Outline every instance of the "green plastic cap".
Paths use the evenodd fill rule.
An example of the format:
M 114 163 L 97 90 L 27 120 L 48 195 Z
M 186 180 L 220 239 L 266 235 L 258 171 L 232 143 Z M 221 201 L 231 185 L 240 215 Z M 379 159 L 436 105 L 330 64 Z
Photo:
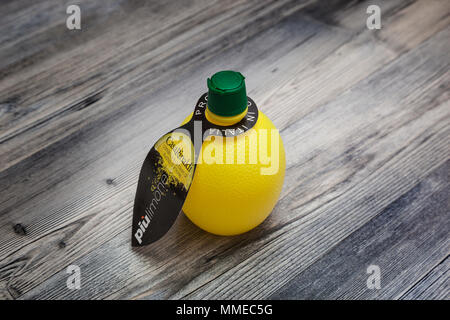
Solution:
M 243 112 L 247 106 L 247 97 L 244 77 L 240 72 L 228 71 L 222 71 L 215 73 L 212 77 L 207 79 L 208 91 L 208 104 L 207 106 L 210 111 L 220 116 L 234 116 Z

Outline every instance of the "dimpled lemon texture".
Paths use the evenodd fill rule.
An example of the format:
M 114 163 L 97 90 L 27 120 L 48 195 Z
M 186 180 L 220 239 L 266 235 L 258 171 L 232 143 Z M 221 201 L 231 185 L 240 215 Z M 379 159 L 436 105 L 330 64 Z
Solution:
M 259 137 L 253 140 L 243 138 L 249 131 L 234 138 L 238 139 L 245 139 L 245 145 L 246 151 L 244 155 L 236 151 L 237 147 L 236 140 L 234 144 L 234 154 L 232 149 L 223 147 L 224 164 L 208 164 L 204 162 L 197 164 L 192 183 L 182 210 L 193 223 L 204 230 L 217 235 L 236 235 L 249 231 L 264 221 L 273 209 L 279 197 L 283 184 L 285 172 L 285 153 L 282 141 L 277 130 L 276 134 L 279 140 L 279 169 L 274 175 L 261 175 L 261 168 L 269 168 L 271 164 L 261 164 L 259 160 L 259 145 L 258 147 L 258 163 L 249 165 L 249 150 L 253 150 L 249 143 L 259 144 Z M 271 142 L 270 129 L 276 129 L 268 117 L 259 111 L 258 121 L 253 128 L 256 130 L 267 129 L 267 153 L 270 159 Z M 217 140 L 203 142 L 202 151 L 211 143 L 215 143 L 218 149 L 222 144 Z M 226 164 L 227 153 L 233 153 L 227 157 L 234 157 L 234 164 Z M 239 158 L 245 158 L 244 164 L 237 164 Z M 184 120 L 183 124 L 191 120 L 192 114 Z

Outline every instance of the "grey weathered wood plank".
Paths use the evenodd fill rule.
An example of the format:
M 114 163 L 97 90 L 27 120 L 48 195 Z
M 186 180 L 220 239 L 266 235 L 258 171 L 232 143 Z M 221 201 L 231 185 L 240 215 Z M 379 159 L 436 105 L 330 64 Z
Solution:
M 103 123 L 111 128 L 93 132 L 92 128 L 82 135 L 78 134 L 61 142 L 56 148 L 50 148 L 3 175 L 11 179 L 11 187 L 3 191 L 2 198 L 7 200 L 3 207 L 3 212 L 19 213 L 34 208 L 39 216 L 54 211 L 54 208 L 49 208 L 45 199 L 60 199 L 60 202 L 52 202 L 56 207 L 69 206 L 85 210 L 91 197 L 106 192 L 105 198 L 119 191 L 104 183 L 109 178 L 115 179 L 116 183 L 123 179 L 133 182 L 141 158 L 152 142 L 147 138 L 157 132 L 165 132 L 183 119 L 168 119 L 170 123 L 163 127 L 156 126 L 149 128 L 135 127 L 136 119 L 153 119 L 159 125 L 169 112 L 155 116 L 152 109 L 127 121 L 123 118 L 103 119 Z M 305 99 L 304 108 L 286 108 L 287 112 L 271 112 L 280 108 L 270 108 L 274 99 L 264 99 L 264 94 L 274 81 L 281 81 L 287 76 L 279 74 L 291 71 L 288 75 L 295 75 L 292 82 L 300 80 L 294 70 L 304 70 L 306 65 L 318 63 L 329 51 L 323 50 L 323 55 L 316 55 L 316 46 L 323 46 L 324 42 L 328 44 L 328 50 L 334 50 L 332 36 L 320 37 L 317 42 L 307 43 L 284 59 L 285 65 L 280 66 L 280 72 L 270 75 L 270 83 L 260 82 L 256 84 L 255 95 L 262 96 L 261 103 L 280 128 L 284 126 L 283 122 L 293 120 L 292 113 L 300 111 L 301 116 L 315 106 L 325 101 L 360 78 L 391 58 L 389 54 L 368 43 L 359 54 L 340 64 L 340 56 L 347 54 L 355 45 L 345 46 L 343 50 L 326 60 L 316 68 L 306 69 L 302 80 L 305 86 L 300 93 Z M 263 73 L 256 73 L 255 69 L 260 70 L 263 66 L 259 63 L 247 72 L 256 79 L 266 79 L 279 62 L 275 61 L 264 67 Z M 278 104 L 282 106 L 289 106 L 297 100 L 293 95 L 280 86 L 267 92 L 269 96 L 277 95 L 278 90 L 284 93 L 282 97 L 294 97 L 294 99 L 285 101 L 280 98 Z M 75 149 L 79 147 L 69 147 L 79 140 L 91 142 L 83 145 L 83 157 L 78 158 L 71 155 L 63 156 L 67 148 Z M 120 173 L 113 173 L 119 169 L 114 164 L 118 158 L 130 157 L 130 150 L 136 150 L 133 155 L 136 160 L 130 163 L 122 162 L 123 168 Z M 306 21 L 284 36 L 290 36 L 297 30 L 307 30 L 306 35 L 314 34 L 314 26 L 307 28 L 311 23 Z M 74 187 L 82 180 L 88 187 L 89 194 L 73 194 Z M 160 106 L 173 113 L 174 106 L 183 105 L 182 99 L 169 101 L 172 105 L 168 107 L 166 103 Z M 102 165 L 109 168 L 112 172 L 99 179 L 98 174 L 93 175 Z M 331 81 L 327 91 L 319 84 L 321 79 L 326 82 L 329 77 L 337 77 L 345 75 L 336 81 Z M 359 64 L 362 68 L 358 76 L 348 68 L 349 64 Z M 67 203 L 67 198 L 77 202 L 83 197 L 83 206 L 79 207 L 74 204 Z M 6 218 L 9 222 L 4 228 L 10 228 L 10 223 L 19 222 L 12 216 Z M 140 143 L 121 146 L 122 142 L 132 140 L 139 142 L 140 138 Z M 162 98 L 149 100 L 150 104 L 160 105 Z M 244 60 L 237 67 L 247 70 L 244 64 L 250 59 Z M 298 53 L 303 51 L 302 62 L 298 65 Z M 46 198 L 38 197 L 42 189 L 46 190 Z M 201 93 L 203 85 L 199 84 L 193 88 Z M 115 153 L 116 159 L 109 157 L 112 149 Z M 55 151 L 59 159 L 58 163 L 54 163 Z M 65 221 L 62 214 L 58 214 L 61 222 Z M 39 175 L 40 181 L 29 177 Z M 61 171 L 65 173 L 61 175 L 53 174 Z M 191 83 L 197 78 L 188 78 Z M 237 58 L 236 54 L 228 64 Z M 94 128 L 102 123 L 95 123 Z M 52 170 L 47 169 L 51 163 Z M 297 64 L 299 68 L 291 68 Z M 100 136 L 108 136 L 108 140 Z M 98 160 L 98 155 L 104 158 Z M 268 64 L 267 58 L 263 63 Z M 146 142 L 142 148 L 142 141 Z M 325 70 L 331 73 L 326 75 Z M 319 79 L 316 85 L 315 79 Z M 123 184 L 119 183 L 119 189 Z M 27 225 L 32 223 L 25 221 Z
M 448 236 L 450 229 L 448 223 L 450 211 L 450 159 L 406 193 L 386 207 L 381 213 L 357 230 L 271 296 L 276 299 L 396 299 L 406 291 L 436 263 L 440 262 L 443 256 L 447 255 L 450 249 L 450 242 Z M 366 283 L 368 278 L 367 269 L 371 264 L 380 267 L 381 277 L 380 289 L 369 289 Z M 434 293 L 437 297 L 448 294 L 444 288 L 437 287 Z M 445 279 L 445 273 L 440 275 Z
M 449 300 L 450 298 L 450 276 L 449 272 L 450 268 L 450 263 L 448 255 L 446 258 L 437 265 L 424 277 L 419 281 L 409 290 L 405 294 L 401 296 L 401 299 L 408 300 L 413 299 L 432 300 L 430 299 Z
M 305 5 L 306 1 L 263 1 L 221 2 L 220 6 L 204 2 L 204 6 L 184 4 L 180 9 L 180 2 L 164 2 L 166 6 L 144 10 L 131 22 L 112 15 L 100 32 L 87 39 L 83 37 L 78 41 L 84 41 L 67 52 L 62 50 L 39 64 L 15 75 L 5 77 L 0 83 L 0 100 L 5 113 L 0 120 L 2 131 L 0 137 L 0 169 L 4 169 L 88 124 L 100 119 L 106 120 L 108 114 L 115 112 L 131 112 L 136 107 L 136 98 L 143 99 L 181 74 L 191 72 L 194 67 L 210 59 L 217 53 L 229 46 L 240 42 L 280 20 L 286 14 Z M 63 24 L 56 28 L 57 32 L 68 32 Z M 115 50 L 98 50 L 98 48 L 114 48 Z M 152 19 L 148 22 L 147 10 Z M 62 41 L 71 41 L 64 36 Z M 5 52 L 5 56 L 11 56 L 10 52 Z M 140 11 L 139 5 L 135 10 Z
M 43 214 L 47 214 L 49 210 L 42 208 L 42 214 L 35 214 L 40 221 L 21 222 L 27 226 L 29 232 L 24 239 L 39 239 L 48 233 L 52 231 L 57 231 L 50 236 L 51 238 L 64 237 L 57 234 L 67 232 L 70 241 L 66 241 L 68 245 L 65 252 L 54 252 L 50 245 L 47 254 L 40 248 L 39 249 L 42 255 L 42 259 L 46 260 L 48 264 L 43 265 L 29 275 L 36 274 L 37 276 L 34 281 L 41 281 L 42 275 L 53 270 L 54 264 L 49 263 L 53 255 L 56 263 L 62 265 L 81 254 L 86 253 L 86 250 L 95 248 L 98 242 L 97 238 L 93 238 L 84 236 L 78 231 L 76 239 L 82 240 L 83 244 L 77 244 L 78 240 L 70 237 L 72 227 L 69 220 L 64 221 L 65 215 L 70 214 L 72 218 L 89 217 L 90 212 L 97 214 L 99 218 L 103 216 L 111 216 L 111 213 L 121 215 L 120 223 L 112 224 L 112 227 L 119 231 L 128 227 L 129 221 L 129 217 L 137 175 L 138 166 L 153 141 L 149 141 L 149 136 L 151 136 L 151 129 L 155 130 L 155 128 L 147 128 L 147 133 L 135 131 L 126 134 L 125 140 L 133 141 L 137 137 L 141 137 L 137 145 L 130 147 L 130 145 L 118 145 L 114 152 L 119 153 L 113 158 L 105 157 L 100 153 L 109 168 L 124 173 L 118 176 L 112 174 L 98 181 L 98 174 L 91 176 L 95 169 L 83 170 L 77 174 L 82 175 L 83 179 L 74 177 L 73 186 L 68 186 L 62 190 L 54 189 L 56 195 L 62 193 L 59 197 L 64 197 L 64 194 L 73 197 L 74 186 L 84 180 L 84 184 L 89 186 L 88 181 L 94 181 L 96 185 L 100 185 L 108 194 L 102 194 L 91 187 L 88 188 L 89 195 L 94 201 L 89 201 L 89 198 L 83 197 L 81 202 L 70 203 L 61 210 L 55 212 L 45 220 Z M 268 46 L 268 52 L 272 52 L 271 47 L 279 44 L 280 30 L 277 29 L 253 41 L 249 47 L 260 42 Z M 129 168 L 122 169 L 125 163 L 124 160 L 117 162 L 122 156 L 125 159 L 130 159 L 130 152 L 136 159 L 136 165 Z M 295 46 L 296 42 L 291 40 L 286 46 L 278 46 L 278 50 L 272 51 L 277 56 Z M 11 225 L 6 225 L 4 230 L 10 232 L 15 243 L 23 243 L 24 237 L 19 237 L 12 233 Z M 96 148 L 101 147 L 103 139 L 101 135 L 98 136 L 91 136 L 88 140 L 96 145 Z M 160 106 L 175 109 L 182 103 L 172 105 L 172 101 L 156 100 L 156 103 L 164 103 Z M 83 229 L 93 235 L 103 228 L 103 223 L 94 228 L 89 230 L 91 223 Z M 38 242 L 50 240 L 46 238 L 33 244 L 24 251 L 30 254 L 35 251 L 34 246 L 41 247 Z M 324 43 L 333 44 L 333 34 L 320 39 L 319 43 Z M 167 131 L 172 126 L 181 121 L 181 116 L 180 119 L 172 119 L 172 124 L 165 124 L 168 128 L 158 129 L 161 132 Z M 114 235 L 114 231 L 108 236 L 107 229 L 102 231 L 99 236 L 105 241 Z M 147 111 L 147 115 L 139 115 L 130 120 L 130 123 L 137 123 L 137 119 L 151 117 L 151 113 Z M 224 65 L 235 59 L 236 55 L 234 54 L 222 60 Z M 302 42 L 302 38 L 314 33 L 314 27 L 309 29 L 307 33 L 298 38 L 298 41 Z M 41 199 L 33 201 L 33 205 L 47 205 Z M 20 256 L 25 253 L 21 251 L 16 254 L 8 258 L 7 261 L 12 261 L 16 256 Z M 105 182 L 107 177 L 113 177 L 115 182 L 109 185 Z M 248 56 L 239 55 L 245 60 L 243 62 L 253 56 L 254 53 L 250 51 Z M 264 71 L 269 73 L 274 68 L 269 65 Z M 70 247 L 74 249 L 76 256 L 74 257 L 71 252 L 67 252 Z M 300 28 L 307 27 L 307 21 L 297 26 Z M 67 161 L 74 165 L 73 160 L 68 154 Z M 68 142 L 64 141 L 63 146 L 71 145 L 71 141 Z M 287 27 L 292 28 L 292 21 L 287 23 Z M 286 35 L 290 35 L 293 30 L 288 29 Z M 67 226 L 67 228 L 59 231 L 60 226 Z M 100 193 L 101 202 L 95 197 Z M 114 163 L 120 163 L 122 167 L 118 168 Z M 127 211 L 123 212 L 123 205 L 126 205 Z M 9 245 L 3 247 L 9 249 L 14 247 Z M 324 52 L 324 55 L 333 50 L 331 46 L 328 52 Z M 139 147 L 139 144 L 146 144 L 146 147 Z M 65 193 L 64 190 L 72 190 L 72 193 L 69 192 Z M 24 208 L 18 210 L 18 216 Z M 99 139 L 99 136 L 101 141 L 94 143 L 95 140 Z M 136 148 L 135 152 L 131 153 L 132 148 Z M 36 172 L 35 167 L 29 172 Z M 93 225 L 97 225 L 99 223 L 92 221 Z M 125 133 L 125 131 L 121 131 L 117 135 Z M 66 184 L 68 181 L 67 177 L 64 177 Z M 60 224 L 56 227 L 52 222 Z M 76 195 L 75 200 L 81 196 Z M 34 262 L 28 267 L 32 268 Z M 57 247 L 56 241 L 53 248 Z M 340 42 L 334 42 L 336 46 Z M 111 133 L 107 136 L 111 139 Z M 61 254 L 65 255 L 61 260 Z M 126 125 L 124 129 L 129 130 Z M 262 51 L 255 51 L 260 54 Z M 194 81 L 187 81 L 188 84 Z M 86 208 L 86 203 L 90 206 Z M 164 93 L 166 96 L 170 93 Z M 165 116 L 162 114 L 161 119 Z M 198 76 L 194 76 L 193 80 Z M 45 171 L 41 174 L 45 175 Z M 13 174 L 9 176 L 17 176 Z M 108 147 L 111 148 L 111 143 Z M 184 99 L 184 97 L 179 98 Z M 37 187 L 42 188 L 42 186 Z
M 177 87 L 181 94 L 174 97 L 169 88 L 159 94 L 140 97 L 138 103 L 143 107 L 138 114 L 120 113 L 111 118 L 107 118 L 93 124 L 83 132 L 68 138 L 22 163 L 0 174 L 3 179 L 11 179 L 8 187 L 0 191 L 3 199 L 0 224 L 9 234 L 9 239 L 15 242 L 32 241 L 49 231 L 57 228 L 81 214 L 86 215 L 86 210 L 112 196 L 131 187 L 134 188 L 139 167 L 147 151 L 158 136 L 178 124 L 190 110 L 198 95 L 204 91 L 205 82 L 200 83 L 197 79 L 205 79 L 212 65 L 207 65 L 191 76 L 177 79 Z M 239 54 L 241 60 L 235 59 L 238 55 L 229 50 L 230 55 L 221 61 L 225 65 L 234 61 L 240 66 L 260 51 L 248 51 L 248 55 Z M 11 224 L 21 223 L 29 227 L 27 237 L 21 238 L 11 232 Z M 281 42 L 275 30 L 261 40 L 270 40 L 273 47 Z M 273 52 L 279 54 L 291 50 L 297 42 L 293 41 Z M 16 248 L 4 242 L 2 249 L 8 251 Z M 33 214 L 23 218 L 23 212 L 29 212 L 33 207 Z M 192 102 L 186 106 L 186 96 L 191 96 Z M 320 39 L 320 43 L 331 39 L 332 35 Z M 162 111 L 155 114 L 153 106 L 158 106 Z M 314 28 L 309 28 L 306 35 L 314 34 Z M 180 110 L 185 110 L 185 115 L 180 115 Z M 109 179 L 114 179 L 114 183 L 108 184 Z M 304 35 L 299 36 L 298 41 L 303 39 Z M 80 189 L 80 183 L 87 187 Z M 264 71 L 271 73 L 267 66 Z M 334 49 L 330 47 L 324 54 Z M 56 155 L 59 162 L 53 161 Z M 265 51 L 270 53 L 271 46 Z M 329 44 L 338 45 L 337 41 Z M 248 47 L 242 45 L 241 50 Z M 1 239 L 6 241 L 8 237 Z
M 153 3 L 161 12 L 151 17 L 167 19 L 167 30 L 159 36 L 145 16 L 151 9 L 139 11 L 133 4 L 129 9 L 136 20 L 112 24 L 119 4 L 103 21 L 110 34 L 104 40 L 102 31 L 90 33 L 86 44 L 52 50 L 45 28 L 38 32 L 43 50 L 52 54 L 49 60 L 38 58 L 28 65 L 11 63 L 4 71 L 14 77 L 0 82 L 1 107 L 24 104 L 19 100 L 8 100 L 14 90 L 24 93 L 29 106 L 43 106 L 18 118 L 6 132 L 2 130 L 0 136 L 8 142 L 0 144 L 0 156 L 7 154 L 0 180 L 8 183 L 0 192 L 0 294 L 6 298 L 94 298 L 267 297 L 380 212 L 448 159 L 449 141 L 448 89 L 449 85 L 448 1 L 397 1 L 382 2 L 384 26 L 380 32 L 365 29 L 365 10 L 368 2 L 353 3 L 341 11 L 342 1 L 332 2 L 329 9 L 314 1 L 258 2 L 228 2 L 217 7 L 191 1 L 183 12 L 172 13 L 174 5 Z M 269 220 L 248 234 L 231 238 L 216 237 L 202 232 L 182 215 L 161 246 L 131 251 L 129 241 L 132 204 L 139 165 L 154 140 L 182 120 L 205 87 L 203 80 L 220 68 L 237 68 L 246 74 L 251 95 L 281 130 L 287 152 L 288 172 L 281 200 Z M 83 269 L 83 291 L 70 293 L 65 286 L 65 266 L 78 263 Z M 118 50 L 89 57 L 98 47 L 109 48 L 121 42 Z M 26 234 L 15 233 L 13 227 L 18 222 L 25 227 Z M 67 61 L 83 66 L 81 70 L 64 68 Z M 177 86 L 180 96 L 171 95 L 170 86 Z M 426 15 L 415 21 L 424 9 Z M 196 20 L 198 12 L 206 19 Z M 135 38 L 125 35 L 135 31 Z M 17 85 L 25 80 L 23 90 Z M 49 81 L 38 85 L 37 80 Z M 27 43 L 26 35 L 20 41 Z
M 434 85 L 424 86 L 430 76 L 439 84 L 449 77 L 444 61 L 437 62 L 449 30 L 445 30 L 373 75 L 345 94 L 315 111 L 297 123 L 284 130 L 285 143 L 292 152 L 288 161 L 288 184 L 293 190 L 285 194 L 271 217 L 261 226 L 248 234 L 233 238 L 215 237 L 202 232 L 180 219 L 161 247 L 144 248 L 135 252 L 129 250 L 129 232 L 127 228 L 110 241 L 74 262 L 85 268 L 86 286 L 84 292 L 69 292 L 64 285 L 65 273 L 61 271 L 42 284 L 25 294 L 23 298 L 101 298 L 108 294 L 110 298 L 144 297 L 157 298 L 169 297 L 222 298 L 243 297 L 257 298 L 266 297 L 340 241 L 378 214 L 389 204 L 423 179 L 447 158 L 449 146 L 448 102 L 443 97 L 445 90 Z M 346 118 L 337 118 L 341 113 L 360 121 L 361 125 L 376 124 L 382 120 L 383 126 L 375 126 L 378 132 L 366 132 L 356 125 L 345 130 L 333 129 L 346 123 Z M 333 198 L 319 197 L 321 201 L 311 201 L 303 188 L 319 188 L 324 178 L 328 179 L 326 186 Z M 308 146 L 307 140 L 322 138 L 317 136 L 320 128 L 331 130 L 336 135 L 334 139 L 323 139 Z M 427 57 L 414 69 L 403 68 L 421 56 Z M 431 105 L 429 99 L 415 99 L 414 91 L 419 97 L 428 92 L 435 102 Z M 16 275 L 10 285 L 19 287 L 24 285 Z M 361 101 L 374 101 L 372 107 L 363 105 Z M 118 265 L 107 265 L 111 261 L 121 261 Z M 313 168 L 322 163 L 322 171 Z M 315 153 L 315 160 L 305 161 Z M 317 129 L 312 129 L 316 123 L 322 123 Z M 126 268 L 127 275 L 117 271 Z M 30 278 L 30 274 L 23 274 L 24 280 Z M 361 141 L 354 139 L 356 132 Z M 303 148 L 303 154 L 295 148 Z M 196 252 L 198 256 L 192 257 L 192 252 Z M 390 79 L 386 84 L 381 79 Z M 397 80 L 408 79 L 408 83 Z

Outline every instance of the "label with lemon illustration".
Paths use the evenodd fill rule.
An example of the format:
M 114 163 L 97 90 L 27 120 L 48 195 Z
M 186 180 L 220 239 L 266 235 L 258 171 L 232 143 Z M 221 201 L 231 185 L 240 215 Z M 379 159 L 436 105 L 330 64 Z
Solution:
M 253 127 L 258 119 L 258 109 L 253 100 L 246 96 L 242 97 L 246 104 L 244 105 L 245 115 L 234 123 L 229 125 L 218 125 L 209 121 L 206 115 L 206 109 L 208 101 L 208 94 L 204 93 L 199 99 L 190 120 L 183 125 L 160 138 L 152 148 L 143 163 L 140 174 L 134 203 L 132 227 L 132 246 L 143 246 L 156 241 L 166 234 L 175 221 L 184 204 L 193 181 L 197 163 L 204 141 L 212 136 L 228 138 L 242 135 Z

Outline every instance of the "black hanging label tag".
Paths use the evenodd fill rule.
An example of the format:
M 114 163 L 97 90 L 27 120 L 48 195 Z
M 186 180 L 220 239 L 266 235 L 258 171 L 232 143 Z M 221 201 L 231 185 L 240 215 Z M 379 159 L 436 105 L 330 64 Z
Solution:
M 132 246 L 141 246 L 149 244 L 158 240 L 166 233 L 174 223 L 183 206 L 193 179 L 197 161 L 204 139 L 211 135 L 226 137 L 231 137 L 239 135 L 251 129 L 258 120 L 258 109 L 254 102 L 248 96 L 248 110 L 246 116 L 239 122 L 230 126 L 218 126 L 208 121 L 205 115 L 207 100 L 206 92 L 200 98 L 197 103 L 191 120 L 182 126 L 169 132 L 158 140 L 147 155 L 141 169 L 134 203 L 132 227 Z

